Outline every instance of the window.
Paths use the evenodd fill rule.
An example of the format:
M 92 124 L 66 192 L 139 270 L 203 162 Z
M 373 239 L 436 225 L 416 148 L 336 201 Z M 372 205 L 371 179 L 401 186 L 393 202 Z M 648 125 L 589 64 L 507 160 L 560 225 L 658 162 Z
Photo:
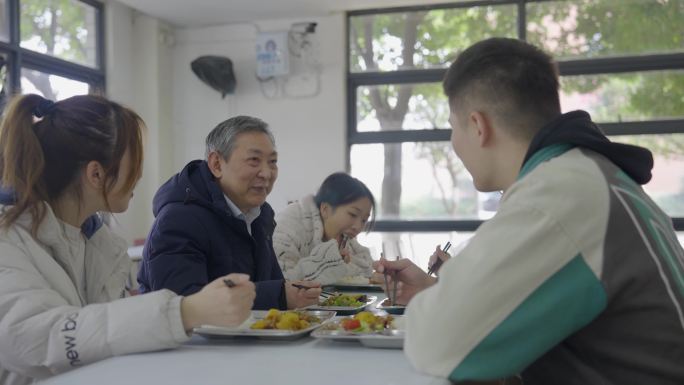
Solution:
M 684 64 L 684 0 L 597 0 L 587 1 L 484 0 L 399 8 L 348 12 L 348 166 L 350 173 L 368 185 L 378 200 L 376 231 L 364 237 L 374 249 L 386 238 L 401 239 L 413 259 L 422 266 L 437 244 L 456 241 L 455 234 L 470 234 L 497 210 L 500 194 L 476 192 L 471 177 L 451 149 L 448 106 L 441 89 L 441 80 L 454 55 L 477 41 L 493 36 L 521 38 L 542 47 L 558 61 L 561 78 L 561 102 L 564 112 L 576 109 L 586 109 L 613 140 L 645 146 L 653 151 L 655 159 L 654 177 L 645 189 L 672 218 L 677 230 L 684 230 Z
M 6 95 L 18 93 L 36 93 L 53 100 L 60 100 L 71 96 L 102 91 L 105 84 L 103 30 L 103 7 L 101 3 L 91 0 L 0 0 L 0 77 L 2 89 L 0 96 L 0 111 L 4 106 Z

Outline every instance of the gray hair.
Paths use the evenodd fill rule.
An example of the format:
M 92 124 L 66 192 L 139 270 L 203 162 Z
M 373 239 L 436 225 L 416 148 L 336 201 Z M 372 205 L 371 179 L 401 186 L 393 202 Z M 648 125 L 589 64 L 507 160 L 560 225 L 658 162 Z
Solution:
M 258 132 L 266 134 L 275 148 L 275 140 L 273 135 L 269 128 L 267 123 L 258 118 L 247 116 L 235 116 L 217 125 L 208 135 L 206 139 L 206 159 L 211 152 L 215 151 L 219 154 L 227 161 L 234 150 L 237 137 L 241 134 L 251 132 Z

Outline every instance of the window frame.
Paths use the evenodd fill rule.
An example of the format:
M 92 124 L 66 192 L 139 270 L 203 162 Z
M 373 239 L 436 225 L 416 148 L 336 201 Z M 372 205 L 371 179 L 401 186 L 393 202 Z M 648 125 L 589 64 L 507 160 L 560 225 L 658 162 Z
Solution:
M 95 8 L 96 48 L 96 67 L 94 68 L 45 54 L 37 52 L 21 47 L 20 22 L 20 4 L 21 0 L 6 0 L 5 4 L 8 17 L 9 29 L 9 42 L 0 41 L 0 54 L 5 54 L 9 61 L 8 76 L 8 95 L 15 95 L 21 93 L 21 72 L 22 68 L 40 71 L 52 75 L 60 76 L 89 84 L 90 93 L 104 92 L 106 84 L 105 47 L 104 4 L 95 0 L 74 0 Z
M 345 44 L 347 77 L 346 82 L 347 101 L 346 170 L 351 171 L 351 146 L 359 144 L 379 144 L 415 142 L 450 141 L 451 128 L 423 130 L 406 130 L 363 132 L 357 131 L 357 88 L 365 86 L 395 84 L 441 82 L 447 70 L 446 68 L 417 69 L 379 72 L 352 72 L 350 39 L 351 21 L 352 17 L 365 15 L 466 8 L 481 6 L 517 5 L 517 38 L 526 41 L 526 4 L 531 3 L 538 3 L 550 0 L 480 0 L 428 5 L 370 9 L 347 12 Z M 592 59 L 575 59 L 558 61 L 559 76 L 609 74 L 642 71 L 671 70 L 684 70 L 684 53 L 671 53 L 669 54 L 627 55 L 616 57 L 604 57 Z M 428 232 L 451 231 L 474 231 L 486 220 L 387 220 L 377 219 L 372 231 L 385 232 Z M 607 136 L 624 135 L 671 134 L 684 133 L 684 119 L 630 121 L 599 124 Z M 675 217 L 671 219 L 676 231 L 684 231 L 684 217 Z

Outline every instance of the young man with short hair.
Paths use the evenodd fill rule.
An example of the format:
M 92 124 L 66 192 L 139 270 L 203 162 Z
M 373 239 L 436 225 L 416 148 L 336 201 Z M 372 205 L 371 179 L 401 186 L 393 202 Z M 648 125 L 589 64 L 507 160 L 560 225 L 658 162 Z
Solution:
M 652 154 L 644 148 L 610 142 L 583 110 L 561 114 L 556 66 L 550 57 L 535 47 L 516 39 L 494 38 L 479 42 L 464 51 L 448 69 L 443 85 L 450 104 L 453 148 L 471 174 L 478 191 L 505 191 L 497 214 L 480 227 L 465 248 L 442 266 L 438 281 L 407 260 L 376 262 L 378 272 L 393 271 L 401 282 L 399 302 L 408 303 L 405 353 L 419 370 L 457 382 L 498 380 L 520 374 L 524 384 L 684 384 L 684 252 L 676 238 L 670 218 L 650 199 L 640 186 L 651 180 Z

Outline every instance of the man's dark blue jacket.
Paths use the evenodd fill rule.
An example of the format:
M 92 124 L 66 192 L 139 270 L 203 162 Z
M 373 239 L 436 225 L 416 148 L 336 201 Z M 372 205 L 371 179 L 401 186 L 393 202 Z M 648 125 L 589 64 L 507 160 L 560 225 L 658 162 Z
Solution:
M 138 277 L 141 293 L 166 288 L 182 295 L 193 294 L 215 279 L 230 273 L 247 273 L 255 283 L 257 293 L 253 309 L 286 308 L 286 302 L 283 290 L 283 275 L 272 247 L 272 235 L 275 227 L 274 212 L 268 203 L 261 205 L 261 214 L 251 224 L 252 236 L 248 233 L 245 222 L 232 214 L 219 185 L 215 180 L 205 161 L 196 160 L 187 164 L 184 169 L 162 185 L 155 195 L 153 202 L 155 221 L 145 244 L 142 262 Z

